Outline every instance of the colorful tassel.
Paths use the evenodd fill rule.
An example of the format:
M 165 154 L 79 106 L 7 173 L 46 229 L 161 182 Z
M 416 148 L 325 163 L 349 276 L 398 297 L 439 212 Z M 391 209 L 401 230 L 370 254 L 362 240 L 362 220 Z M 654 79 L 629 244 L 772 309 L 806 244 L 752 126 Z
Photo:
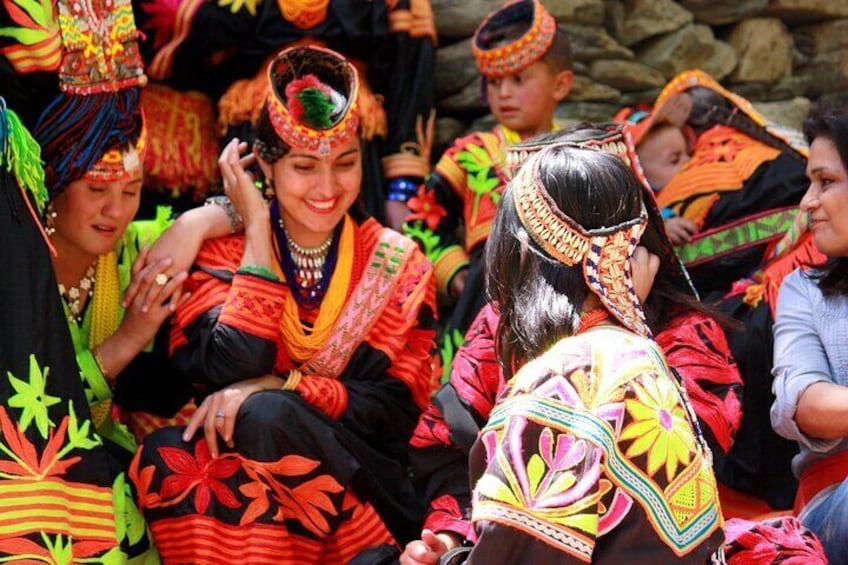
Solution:
M 11 109 L 7 109 L 4 101 L 0 97 L 0 167 L 4 167 L 16 177 L 19 183 L 31 193 L 39 214 L 43 213 L 48 200 L 48 192 L 45 185 L 45 175 L 41 159 L 41 148 L 35 140 L 26 129 L 18 117 Z

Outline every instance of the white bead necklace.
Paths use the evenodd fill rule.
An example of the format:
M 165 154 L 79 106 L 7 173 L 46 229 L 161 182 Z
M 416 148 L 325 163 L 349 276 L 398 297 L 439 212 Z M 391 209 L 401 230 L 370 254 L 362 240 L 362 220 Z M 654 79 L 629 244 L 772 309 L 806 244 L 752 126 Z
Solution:
M 95 282 L 96 261 L 88 267 L 85 274 L 76 285 L 66 288 L 62 283 L 58 284 L 58 289 L 65 301 L 71 314 L 70 318 L 78 324 L 82 324 L 82 300 L 83 292 L 87 292 L 88 296 L 92 295 Z
M 282 218 L 278 218 L 278 224 L 285 235 L 288 248 L 293 261 L 297 269 L 297 276 L 301 287 L 306 288 L 316 285 L 323 277 L 323 269 L 326 259 L 328 253 L 333 241 L 333 234 L 322 244 L 313 248 L 306 248 L 301 246 L 294 242 L 286 229 Z

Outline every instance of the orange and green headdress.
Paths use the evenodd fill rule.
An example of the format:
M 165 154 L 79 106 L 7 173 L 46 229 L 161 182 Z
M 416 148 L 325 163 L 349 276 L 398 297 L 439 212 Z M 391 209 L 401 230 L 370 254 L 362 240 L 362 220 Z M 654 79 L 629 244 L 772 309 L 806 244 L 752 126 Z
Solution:
M 271 125 L 278 136 L 287 146 L 320 151 L 323 155 L 358 135 L 360 123 L 358 103 L 359 79 L 355 67 L 341 55 L 327 48 L 311 46 L 300 46 L 286 49 L 278 54 L 269 66 L 270 91 L 267 98 L 266 105 Z
M 544 7 L 539 0 L 517 0 L 506 4 L 503 8 L 492 13 L 477 29 L 472 40 L 472 49 L 479 71 L 488 79 L 496 79 L 515 74 L 527 68 L 543 57 L 548 51 L 553 43 L 556 34 L 557 26 L 555 19 Z
M 66 0 L 27 2 L 20 0 L 0 0 L 6 20 L 14 25 L 0 28 L 0 50 L 19 76 L 45 72 L 58 74 L 58 92 L 51 93 L 33 129 L 33 135 L 42 147 L 48 189 L 54 195 L 64 189 L 67 184 L 91 171 L 101 175 L 114 173 L 119 162 L 122 166 L 140 163 L 138 148 L 133 149 L 134 157 L 120 158 L 107 154 L 111 149 L 135 146 L 142 133 L 139 90 L 146 82 L 138 47 L 139 33 L 136 29 L 130 0 L 96 0 L 85 2 Z

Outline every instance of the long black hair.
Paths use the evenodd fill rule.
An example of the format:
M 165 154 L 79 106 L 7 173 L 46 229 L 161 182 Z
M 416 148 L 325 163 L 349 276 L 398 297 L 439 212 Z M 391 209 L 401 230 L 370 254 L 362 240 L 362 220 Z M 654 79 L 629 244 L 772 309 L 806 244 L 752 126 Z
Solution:
M 507 186 L 486 246 L 487 288 L 490 300 L 497 305 L 500 315 L 497 340 L 497 351 L 507 380 L 522 363 L 539 355 L 558 341 L 576 332 L 583 303 L 590 292 L 583 278 L 582 264 L 569 267 L 548 256 L 532 239 L 518 217 L 511 188 Z M 598 151 L 564 146 L 554 146 L 543 150 L 539 166 L 539 177 L 558 208 L 587 230 L 616 225 L 638 217 L 641 207 L 641 186 L 634 174 L 618 157 Z
M 848 171 L 848 97 L 840 97 L 828 102 L 821 102 L 804 124 L 804 133 L 811 145 L 816 138 L 825 138 L 831 140 L 837 148 L 843 167 Z M 809 276 L 817 281 L 820 289 L 825 296 L 841 296 L 848 295 L 848 257 L 833 257 L 828 260 Z

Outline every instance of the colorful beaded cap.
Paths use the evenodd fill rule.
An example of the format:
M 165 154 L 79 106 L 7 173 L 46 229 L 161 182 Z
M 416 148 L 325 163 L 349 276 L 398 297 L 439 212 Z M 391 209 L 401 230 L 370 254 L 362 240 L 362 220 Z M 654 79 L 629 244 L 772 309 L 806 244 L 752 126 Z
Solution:
M 304 46 L 285 49 L 273 60 L 269 67 L 270 91 L 266 102 L 271 122 L 276 132 L 287 145 L 327 154 L 335 147 L 346 143 L 358 134 L 360 119 L 358 103 L 359 81 L 357 71 L 344 57 L 326 47 Z
M 540 163 L 553 148 L 547 148 L 532 155 L 518 172 L 509 186 L 521 222 L 533 240 L 546 254 L 568 266 L 582 264 L 583 276 L 588 287 L 599 299 L 608 312 L 631 331 L 643 336 L 651 336 L 643 310 L 635 291 L 631 272 L 630 259 L 647 225 L 647 214 L 643 205 L 638 217 L 612 227 L 589 230 L 585 229 L 559 209 L 544 187 L 539 176 Z M 580 149 L 588 149 L 577 144 L 562 143 L 558 146 L 568 145 Z
M 518 73 L 542 58 L 547 53 L 555 37 L 557 26 L 555 19 L 542 5 L 538 0 L 519 0 L 507 4 L 501 9 L 489 15 L 477 30 L 472 41 L 472 51 L 480 71 L 487 79 L 496 79 Z M 501 42 L 501 35 L 506 27 L 527 25 L 526 31 L 518 38 Z
M 105 152 L 101 158 L 94 166 L 90 168 L 84 176 L 85 180 L 103 182 L 118 182 L 131 179 L 134 172 L 143 165 L 147 152 L 147 137 L 146 128 L 142 127 L 141 133 L 134 147 L 113 148 Z

